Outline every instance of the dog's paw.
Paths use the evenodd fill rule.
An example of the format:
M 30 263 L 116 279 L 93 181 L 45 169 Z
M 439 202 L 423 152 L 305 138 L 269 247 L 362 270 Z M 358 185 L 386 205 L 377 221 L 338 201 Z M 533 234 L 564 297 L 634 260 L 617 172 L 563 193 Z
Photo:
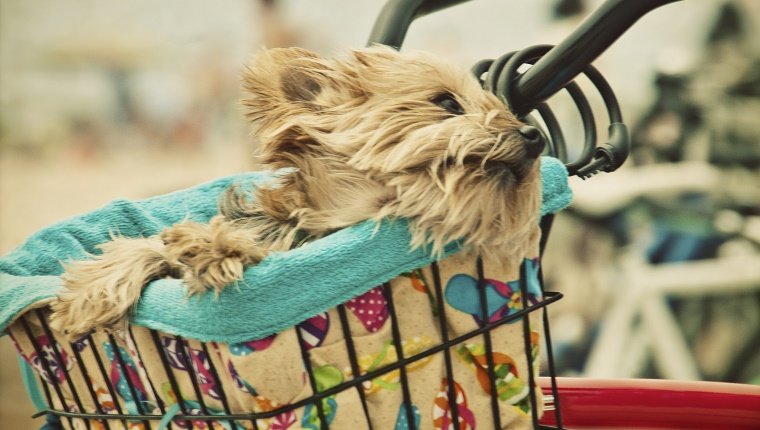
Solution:
M 197 259 L 185 272 L 183 279 L 188 289 L 188 294 L 191 295 L 204 292 L 210 289 L 214 289 L 217 294 L 226 286 L 242 279 L 245 266 L 241 258 L 237 257 L 227 257 L 221 258 L 217 255 L 209 256 L 213 258 L 205 258 L 201 255 L 196 255 Z
M 218 293 L 226 286 L 241 279 L 246 265 L 258 263 L 265 255 L 265 251 L 256 243 L 255 238 L 248 230 L 236 228 L 222 217 L 215 217 L 208 225 L 189 221 L 178 224 L 163 231 L 161 236 L 172 259 L 183 265 L 183 278 L 191 295 L 213 289 Z
M 52 313 L 50 318 L 51 326 L 55 329 L 73 336 L 84 334 L 95 328 L 111 326 L 123 321 L 139 298 L 144 285 L 150 281 L 171 274 L 172 266 L 166 258 L 163 243 L 157 238 L 142 239 L 115 238 L 111 241 L 100 245 L 102 253 L 90 260 L 78 261 L 66 264 L 63 275 L 64 289 L 58 294 L 58 300 L 51 305 Z
M 65 290 L 58 296 L 58 300 L 51 304 L 51 313 L 49 317 L 49 324 L 52 329 L 64 334 L 70 338 L 75 338 L 83 335 L 95 329 L 111 327 L 120 323 L 126 324 L 124 317 L 129 311 L 120 306 L 113 306 L 113 303 L 107 304 L 108 297 L 95 289 L 77 286 L 78 280 L 73 278 L 72 282 L 67 282 Z

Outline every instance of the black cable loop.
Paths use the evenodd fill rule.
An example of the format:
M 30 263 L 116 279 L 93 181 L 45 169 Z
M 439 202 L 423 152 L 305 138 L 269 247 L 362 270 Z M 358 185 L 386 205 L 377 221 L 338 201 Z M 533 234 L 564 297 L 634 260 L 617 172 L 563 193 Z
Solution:
M 609 115 L 609 119 L 610 123 L 622 123 L 623 120 L 619 104 L 613 90 L 607 81 L 593 65 L 588 65 L 584 71 L 585 76 L 589 79 L 596 88 L 602 98 L 604 104 Z
M 512 54 L 500 72 L 498 78 L 497 92 L 505 103 L 515 112 L 519 112 L 519 106 L 512 105 L 508 100 L 514 100 L 513 93 L 513 87 L 515 79 L 518 75 L 518 68 L 524 64 L 533 64 L 551 49 L 553 45 L 535 45 Z M 568 163 L 567 148 L 562 130 L 553 112 L 547 103 L 542 103 L 535 108 L 547 127 L 550 138 L 554 141 L 551 145 L 563 163 Z M 592 152 L 595 141 L 595 126 L 593 126 L 594 133 L 591 137 L 587 132 L 584 146 L 591 146 L 588 149 L 584 148 L 584 152 Z M 580 89 L 574 88 L 573 92 L 580 93 Z M 593 117 L 590 124 L 594 125 Z M 522 114 L 521 119 L 527 116 Z
M 581 72 L 587 76 L 601 96 L 610 120 L 609 133 L 609 141 L 597 147 L 596 125 L 591 107 L 584 93 L 575 82 L 571 82 L 564 87 L 569 93 L 579 112 L 584 131 L 584 140 L 582 152 L 574 161 L 569 162 L 562 130 L 552 111 L 546 103 L 541 103 L 533 109 L 543 121 L 550 139 L 547 146 L 549 154 L 558 158 L 564 163 L 570 175 L 576 175 L 586 178 L 601 170 L 612 171 L 618 168 L 627 157 L 629 150 L 628 133 L 622 121 L 622 116 L 618 102 L 610 86 L 596 68 L 589 65 Z M 524 111 L 527 107 L 514 105 L 514 88 L 519 69 L 522 65 L 534 63 L 554 47 L 551 45 L 535 45 L 519 51 L 507 53 L 494 60 L 483 60 L 475 64 L 471 70 L 484 88 L 492 92 L 523 120 L 535 126 L 539 124 Z
M 556 118 L 546 103 L 542 103 L 536 109 L 546 126 L 547 132 L 544 131 L 542 126 L 534 119 L 527 115 L 522 119 L 537 128 L 541 133 L 547 143 L 550 155 L 559 159 L 564 163 L 567 159 L 567 153 L 563 134 Z M 470 69 L 478 80 L 483 88 L 493 92 L 505 105 L 510 106 L 509 101 L 497 90 L 493 89 L 499 86 L 496 78 L 501 75 L 506 63 L 517 52 L 511 52 L 502 56 L 495 60 L 488 59 L 479 61 Z M 545 138 L 548 132 L 549 139 Z M 482 76 L 487 73 L 486 78 Z
M 498 58 L 490 65 L 485 82 L 486 82 L 485 89 L 491 91 L 509 107 L 512 108 L 505 94 L 499 90 L 501 72 L 512 57 L 518 54 L 515 52 L 511 52 L 506 54 L 505 54 Z
M 591 107 L 587 99 L 576 82 L 572 82 L 565 87 L 579 111 L 584 130 L 585 135 L 583 148 L 581 153 L 575 161 L 567 163 L 566 166 L 570 175 L 575 175 L 579 169 L 588 164 L 593 158 L 595 148 L 597 140 L 596 125 Z
M 568 163 L 566 150 L 564 160 L 569 174 L 574 175 L 578 169 L 591 161 L 596 143 L 596 126 L 590 105 L 580 88 L 575 82 L 571 82 L 565 88 L 569 93 L 579 112 L 584 130 L 584 145 L 580 156 L 575 161 Z M 497 93 L 505 100 L 514 100 L 513 91 L 515 79 L 518 75 L 518 69 L 524 64 L 532 64 L 552 49 L 553 45 L 536 45 L 517 52 L 507 61 L 498 77 Z M 546 103 L 542 103 L 542 109 L 539 114 L 549 113 L 553 117 L 553 113 Z M 555 128 L 560 131 L 561 129 L 555 118 L 554 127 L 547 126 L 551 130 Z M 509 106 L 515 113 L 521 110 L 519 106 Z
M 535 45 L 516 52 L 508 54 L 509 58 L 495 77 L 488 77 L 499 83 L 495 87 L 497 91 L 497 96 L 507 103 L 511 110 L 521 116 L 529 112 L 520 113 L 521 107 L 512 105 L 511 101 L 515 99 L 513 96 L 513 91 L 515 79 L 518 75 L 518 68 L 524 64 L 531 64 L 548 52 L 554 46 L 550 45 Z
M 536 108 L 548 131 L 549 139 L 546 139 L 546 135 L 542 130 L 542 135 L 546 141 L 550 141 L 548 145 L 558 159 L 564 163 L 568 161 L 567 149 L 563 133 L 556 117 L 553 112 L 546 103 L 542 103 Z M 537 127 L 541 131 L 544 127 Z

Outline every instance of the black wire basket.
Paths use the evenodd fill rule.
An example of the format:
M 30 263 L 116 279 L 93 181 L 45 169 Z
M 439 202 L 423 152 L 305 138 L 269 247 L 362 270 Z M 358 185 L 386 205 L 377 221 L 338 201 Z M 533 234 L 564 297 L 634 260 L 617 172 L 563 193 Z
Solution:
M 375 384 L 393 384 L 402 397 L 395 428 L 447 428 L 462 429 L 479 428 L 504 428 L 504 410 L 513 406 L 503 400 L 512 376 L 503 362 L 493 339 L 501 328 L 511 324 L 521 327 L 508 335 L 520 333 L 525 363 L 527 391 L 520 402 L 526 416 L 510 424 L 523 428 L 546 429 L 563 428 L 554 402 L 558 402 L 546 306 L 562 298 L 560 293 L 542 292 L 540 299 L 528 291 L 529 270 L 536 270 L 537 260 L 526 260 L 520 267 L 519 293 L 509 315 L 496 318 L 489 307 L 488 281 L 482 259 L 474 262 L 477 278 L 476 293 L 481 310 L 477 329 L 453 336 L 447 318 L 444 289 L 438 262 L 409 274 L 425 286 L 424 277 L 432 277 L 432 285 L 427 293 L 440 335 L 440 342 L 412 351 L 403 345 L 393 290 L 401 286 L 388 281 L 372 291 L 384 299 L 388 312 L 386 325 L 390 327 L 391 357 L 372 370 L 362 368 L 349 321 L 350 301 L 335 308 L 349 361 L 351 377 L 339 383 L 319 383 L 320 359 L 313 356 L 313 344 L 306 338 L 311 333 L 302 326 L 295 330 L 310 395 L 288 404 L 251 405 L 246 413 L 232 405 L 232 385 L 222 380 L 238 376 L 232 366 L 225 366 L 217 350 L 236 346 L 201 342 L 137 326 L 111 332 L 99 330 L 71 342 L 48 326 L 46 309 L 34 309 L 19 317 L 8 330 L 21 355 L 34 368 L 48 408 L 40 413 L 59 418 L 63 428 L 76 429 L 220 428 L 227 429 L 262 429 L 312 428 L 317 429 L 346 428 L 346 421 L 331 427 L 336 407 L 334 399 L 344 393 L 350 393 L 361 402 L 351 428 L 380 428 L 373 416 L 378 410 L 367 397 Z M 480 337 L 485 349 L 476 359 L 488 385 L 482 388 L 490 395 L 489 413 L 484 416 L 471 416 L 457 379 L 462 378 L 454 370 L 453 359 Z M 432 420 L 427 418 L 420 425 L 420 413 L 413 401 L 414 387 L 410 382 L 410 370 L 437 354 L 442 357 L 444 372 L 440 394 L 433 401 Z M 552 380 L 553 394 L 541 397 L 534 365 L 537 337 L 532 332 L 536 325 L 543 325 L 542 335 L 547 344 L 548 373 Z M 541 425 L 541 412 L 556 414 L 552 419 L 559 427 Z M 166 381 L 170 389 L 162 388 L 159 381 Z

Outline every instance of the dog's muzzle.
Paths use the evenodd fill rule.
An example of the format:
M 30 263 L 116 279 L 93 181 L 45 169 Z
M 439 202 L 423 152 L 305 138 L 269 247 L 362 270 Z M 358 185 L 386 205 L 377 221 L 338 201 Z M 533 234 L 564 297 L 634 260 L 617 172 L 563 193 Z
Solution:
M 545 142 L 541 133 L 536 127 L 526 125 L 519 128 L 518 132 L 523 138 L 525 142 L 525 151 L 527 156 L 531 158 L 537 158 L 542 152 L 545 146 Z

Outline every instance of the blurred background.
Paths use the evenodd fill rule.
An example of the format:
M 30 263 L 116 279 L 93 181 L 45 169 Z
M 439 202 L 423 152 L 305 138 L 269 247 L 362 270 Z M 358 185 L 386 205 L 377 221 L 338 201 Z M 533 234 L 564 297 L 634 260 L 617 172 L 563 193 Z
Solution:
M 564 292 L 567 298 L 549 309 L 560 375 L 700 379 L 760 384 L 760 141 L 760 1 L 686 0 L 654 11 L 639 22 L 595 62 L 616 91 L 633 136 L 634 153 L 622 171 L 571 182 L 577 197 L 572 207 L 556 218 L 545 262 L 547 288 Z M 253 142 L 239 106 L 239 74 L 250 55 L 263 47 L 302 46 L 329 57 L 364 45 L 383 1 L 233 0 L 182 0 L 111 2 L 88 0 L 0 0 L 0 253 L 6 254 L 33 232 L 56 221 L 97 208 L 116 198 L 145 198 L 252 168 Z M 552 0 L 530 1 L 477 0 L 420 19 L 411 26 L 404 48 L 437 52 L 465 66 L 534 44 L 560 42 L 601 0 Z M 39 428 L 22 387 L 10 341 L 0 341 L 0 427 L 12 429 Z M 564 94 L 551 101 L 570 141 L 581 139 L 577 117 Z

